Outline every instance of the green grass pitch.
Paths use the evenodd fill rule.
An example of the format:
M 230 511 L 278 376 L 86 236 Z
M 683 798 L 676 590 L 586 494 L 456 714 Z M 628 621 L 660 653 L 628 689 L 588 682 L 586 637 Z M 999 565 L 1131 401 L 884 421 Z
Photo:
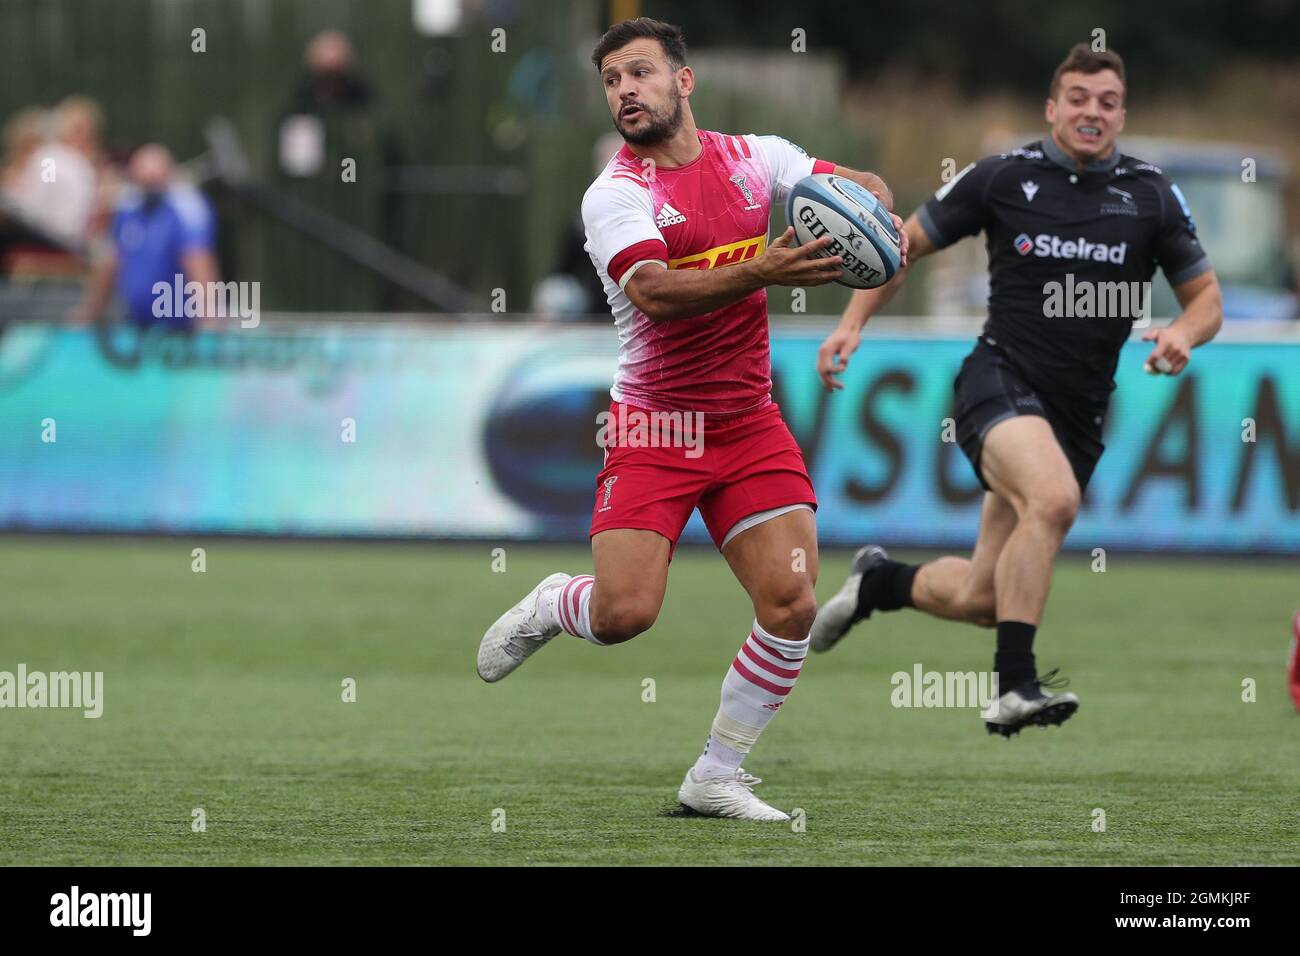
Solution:
M 748 631 L 750 606 L 716 552 L 682 549 L 673 564 L 666 604 L 656 628 L 625 646 L 600 650 L 563 635 L 504 683 L 487 687 L 473 673 L 476 646 L 486 626 L 549 570 L 589 570 L 586 549 L 506 546 L 506 573 L 493 573 L 491 546 L 31 538 L 0 540 L 0 573 L 5 583 L 0 669 L 104 671 L 104 715 L 96 721 L 69 710 L 0 710 L 0 864 L 1039 864 L 1300 864 L 1300 721 L 1284 688 L 1290 617 L 1300 599 L 1294 566 L 1229 560 L 1163 561 L 1112 554 L 1103 574 L 1078 557 L 1062 558 L 1037 650 L 1042 669 L 1060 665 L 1082 700 L 1078 714 L 1061 728 L 1030 729 L 1010 741 L 987 735 L 975 710 L 892 708 L 889 676 L 900 669 L 977 670 L 991 666 L 992 634 L 907 613 L 878 616 L 828 656 L 812 656 L 796 689 L 747 762 L 770 803 L 806 811 L 805 830 L 677 815 L 675 789 L 705 739 L 726 667 Z M 821 597 L 839 586 L 849 554 L 823 555 Z M 207 572 L 191 571 L 191 547 L 206 546 Z M 342 702 L 343 679 L 356 679 L 356 703 Z M 1242 702 L 1244 678 L 1257 681 L 1257 702 Z M 1094 808 L 1105 810 L 1106 832 L 1093 832 Z M 191 829 L 196 807 L 206 814 L 206 832 Z M 655 702 L 642 701 L 646 678 L 654 679 Z

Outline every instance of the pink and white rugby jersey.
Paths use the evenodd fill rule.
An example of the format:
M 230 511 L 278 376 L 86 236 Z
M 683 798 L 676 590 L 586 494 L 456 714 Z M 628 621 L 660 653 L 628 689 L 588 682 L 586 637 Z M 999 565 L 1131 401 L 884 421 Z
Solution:
M 748 260 L 765 252 L 770 208 L 783 203 L 791 187 L 813 172 L 832 172 L 835 164 L 810 158 L 803 150 L 778 136 L 728 135 L 700 129 L 701 155 L 682 167 L 649 169 L 625 144 L 588 189 L 581 205 L 587 240 L 585 246 L 602 280 L 620 339 L 619 367 L 611 393 L 615 400 L 654 410 L 682 410 L 728 415 L 762 407 L 771 401 L 771 370 L 765 288 L 735 303 L 697 316 L 656 323 L 636 308 L 623 289 L 638 267 L 654 261 L 670 269 L 712 269 Z

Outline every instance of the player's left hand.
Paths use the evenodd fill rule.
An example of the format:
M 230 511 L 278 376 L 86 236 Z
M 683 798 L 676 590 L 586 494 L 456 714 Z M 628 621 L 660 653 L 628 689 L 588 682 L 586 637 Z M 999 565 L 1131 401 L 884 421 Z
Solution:
M 1146 367 L 1172 375 L 1177 375 L 1186 367 L 1190 359 L 1191 343 L 1187 335 L 1174 324 L 1160 329 L 1150 330 L 1142 336 L 1142 341 L 1155 341 L 1155 346 L 1145 362 Z
M 826 339 L 819 348 L 816 366 L 824 388 L 828 391 L 835 391 L 844 387 L 838 376 L 842 375 L 846 369 L 850 358 L 860 345 L 860 330 L 838 326 Z

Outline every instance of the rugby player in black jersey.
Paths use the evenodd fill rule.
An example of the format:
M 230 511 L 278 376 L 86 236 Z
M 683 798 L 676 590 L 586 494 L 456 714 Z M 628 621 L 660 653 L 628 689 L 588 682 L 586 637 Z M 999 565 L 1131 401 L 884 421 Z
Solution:
M 1052 693 L 1057 681 L 1038 676 L 1032 646 L 1049 590 L 1054 559 L 1076 515 L 1083 492 L 1103 451 L 1103 424 L 1119 355 L 1143 306 L 1114 294 L 1150 280 L 1158 264 L 1175 291 L 1182 313 L 1169 325 L 1143 334 L 1154 343 L 1147 369 L 1177 376 L 1186 366 L 1192 349 L 1212 339 L 1222 323 L 1221 293 L 1181 192 L 1154 165 L 1119 152 L 1115 143 L 1125 121 L 1125 73 L 1121 57 L 1078 44 L 1054 72 L 1044 113 L 1052 132 L 1041 141 L 971 164 L 906 220 L 910 262 L 984 231 L 990 269 L 989 319 L 954 383 L 957 439 L 985 489 L 978 538 L 971 558 L 946 557 L 918 566 L 893 561 L 878 544 L 860 549 L 844 587 L 820 609 L 810 636 L 813 650 L 826 651 L 870 613 L 908 608 L 997 630 L 995 661 L 1000 697 L 996 715 L 986 719 L 987 730 L 1011 736 L 1027 725 L 1060 724 L 1079 707 L 1074 693 Z M 855 292 L 839 325 L 818 351 L 818 370 L 827 389 L 836 389 L 868 319 L 892 297 L 907 270 L 879 289 Z M 1050 307 L 1053 290 L 1084 290 L 1103 298 L 1071 318 Z M 1120 313 L 1095 317 L 1105 299 Z

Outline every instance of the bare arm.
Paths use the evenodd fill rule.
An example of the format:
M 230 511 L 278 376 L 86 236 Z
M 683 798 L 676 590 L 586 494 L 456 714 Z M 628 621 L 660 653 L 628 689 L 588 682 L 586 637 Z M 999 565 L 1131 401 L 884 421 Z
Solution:
M 837 377 L 846 369 L 850 355 L 859 347 L 861 330 L 870 318 L 891 300 L 900 286 L 911 263 L 935 251 L 935 247 L 920 225 L 915 213 L 903 223 L 901 231 L 908 241 L 909 257 L 891 279 L 882 286 L 874 289 L 854 291 L 838 326 L 827 338 L 820 347 L 817 360 L 817 370 L 825 388 L 832 391 L 843 387 Z
M 219 281 L 219 271 L 216 259 L 212 252 L 205 249 L 193 249 L 182 256 L 181 264 L 187 281 L 193 281 L 204 285 Z
M 840 276 L 843 259 L 839 256 L 815 259 L 809 256 L 831 244 L 831 237 L 827 236 L 801 247 L 790 248 L 794 230 L 788 227 L 785 233 L 772 242 L 764 254 L 748 261 L 717 268 L 667 270 L 657 263 L 645 264 L 635 272 L 624 287 L 629 299 L 643 313 L 656 322 L 699 316 L 737 301 L 767 285 L 813 286 L 829 283 Z
M 1197 347 L 1211 340 L 1221 328 L 1223 319 L 1222 296 L 1216 274 L 1211 270 L 1174 287 L 1174 293 L 1183 311 L 1173 324 L 1181 329 L 1188 335 L 1192 347 Z
M 1179 374 L 1189 362 L 1191 349 L 1210 341 L 1221 328 L 1223 318 L 1221 291 L 1215 273 L 1210 270 L 1172 288 L 1183 311 L 1169 326 L 1149 331 L 1142 336 L 1143 341 L 1155 341 L 1155 346 L 1146 361 L 1147 368 L 1173 375 Z M 1167 371 L 1160 364 L 1162 360 L 1168 365 Z
M 114 251 L 109 249 L 93 263 L 91 274 L 88 280 L 85 298 L 72 312 L 70 316 L 71 321 L 80 324 L 90 324 L 99 320 L 110 301 L 117 272 L 118 261 Z
M 841 326 L 860 331 L 867 321 L 893 298 L 904 279 L 907 269 L 911 263 L 936 251 L 914 213 L 903 224 L 902 233 L 907 236 L 910 253 L 908 260 L 888 282 L 875 289 L 855 291 L 842 316 Z
M 182 254 L 181 265 L 187 282 L 198 282 L 205 291 L 219 281 L 219 271 L 215 255 L 209 250 L 202 248 L 194 248 Z M 200 318 L 205 326 L 214 326 L 218 319 L 223 317 L 208 315 L 206 311 L 208 296 L 206 292 L 199 300 Z

